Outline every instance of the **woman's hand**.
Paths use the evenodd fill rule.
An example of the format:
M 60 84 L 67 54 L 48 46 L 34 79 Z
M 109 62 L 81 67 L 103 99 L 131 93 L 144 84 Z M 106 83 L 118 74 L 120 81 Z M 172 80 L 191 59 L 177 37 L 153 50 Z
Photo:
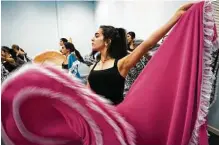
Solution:
M 72 43 L 72 38 L 70 37 L 68 41 L 68 42 Z
M 180 17 L 195 3 L 188 3 L 183 5 L 176 11 L 175 16 L 179 18 Z

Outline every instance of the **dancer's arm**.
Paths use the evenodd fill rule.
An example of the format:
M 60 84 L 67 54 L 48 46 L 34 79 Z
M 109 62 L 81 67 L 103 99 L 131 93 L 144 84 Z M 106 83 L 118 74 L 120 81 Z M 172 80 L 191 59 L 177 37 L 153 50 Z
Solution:
M 152 34 L 149 38 L 144 41 L 130 54 L 123 58 L 119 60 L 118 65 L 119 71 L 122 76 L 125 77 L 130 69 L 141 59 L 143 55 L 147 53 L 151 47 L 155 45 L 161 38 L 165 36 L 168 31 L 174 26 L 179 19 L 192 5 L 192 3 L 188 3 L 190 4 L 186 4 L 180 7 L 172 18 L 164 25 Z

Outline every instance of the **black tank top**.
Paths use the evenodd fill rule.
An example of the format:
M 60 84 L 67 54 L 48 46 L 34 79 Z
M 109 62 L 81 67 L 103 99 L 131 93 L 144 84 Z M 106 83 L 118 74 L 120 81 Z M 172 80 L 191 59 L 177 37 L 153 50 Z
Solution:
M 113 67 L 108 69 L 102 70 L 94 70 L 95 66 L 96 68 L 97 62 L 92 69 L 88 78 L 89 83 L 92 90 L 98 94 L 103 96 L 113 102 L 115 105 L 120 103 L 121 101 L 122 103 L 123 98 L 124 84 L 125 78 L 121 76 L 118 70 L 117 65 L 118 60 L 115 60 L 114 65 Z

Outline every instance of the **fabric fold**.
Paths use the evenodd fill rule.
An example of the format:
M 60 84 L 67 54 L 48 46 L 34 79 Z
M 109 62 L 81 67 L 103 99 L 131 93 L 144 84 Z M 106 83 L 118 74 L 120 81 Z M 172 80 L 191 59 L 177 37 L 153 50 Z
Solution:
M 150 61 L 132 86 L 125 99 L 117 108 L 120 113 L 124 115 L 128 122 L 132 124 L 135 128 L 137 133 L 137 141 L 143 144 L 164 145 L 186 145 L 191 144 L 200 145 L 204 145 L 208 144 L 206 126 L 206 116 L 208 112 L 210 97 L 212 90 L 214 75 L 212 70 L 213 56 L 214 49 L 219 49 L 214 46 L 217 36 L 213 16 L 212 7 L 210 2 L 201 2 L 194 5 L 181 17 L 179 21 L 172 30 L 153 58 Z
M 8 77 L 2 84 L 2 95 L 1 99 L 2 103 L 2 137 L 7 145 L 96 145 L 207 145 L 206 118 L 212 94 L 214 90 L 215 74 L 216 67 L 213 65 L 216 60 L 214 56 L 218 50 L 218 39 L 213 17 L 212 7 L 209 2 L 201 2 L 194 5 L 183 15 L 155 54 L 134 83 L 124 100 L 119 106 L 113 106 L 106 100 L 100 97 L 84 86 L 77 78 L 71 77 L 67 74 L 56 68 L 32 64 L 26 65 Z

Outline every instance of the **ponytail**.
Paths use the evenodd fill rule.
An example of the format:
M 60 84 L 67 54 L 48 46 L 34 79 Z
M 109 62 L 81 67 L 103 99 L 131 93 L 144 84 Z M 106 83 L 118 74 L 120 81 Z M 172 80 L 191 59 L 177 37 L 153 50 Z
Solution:
M 76 56 L 80 62 L 84 63 L 85 62 L 79 51 L 76 49 L 75 48 L 75 52 L 74 50 Z
M 76 49 L 75 48 L 74 44 L 69 42 L 65 42 L 64 44 L 66 49 L 67 49 L 71 52 L 70 53 L 74 52 L 78 60 L 83 63 L 85 62 L 79 51 Z
M 126 56 L 127 55 L 128 43 L 127 44 L 126 30 L 122 28 L 116 28 L 117 32 L 118 30 L 119 36 L 120 48 L 118 54 L 119 52 L 119 57 L 121 58 Z

